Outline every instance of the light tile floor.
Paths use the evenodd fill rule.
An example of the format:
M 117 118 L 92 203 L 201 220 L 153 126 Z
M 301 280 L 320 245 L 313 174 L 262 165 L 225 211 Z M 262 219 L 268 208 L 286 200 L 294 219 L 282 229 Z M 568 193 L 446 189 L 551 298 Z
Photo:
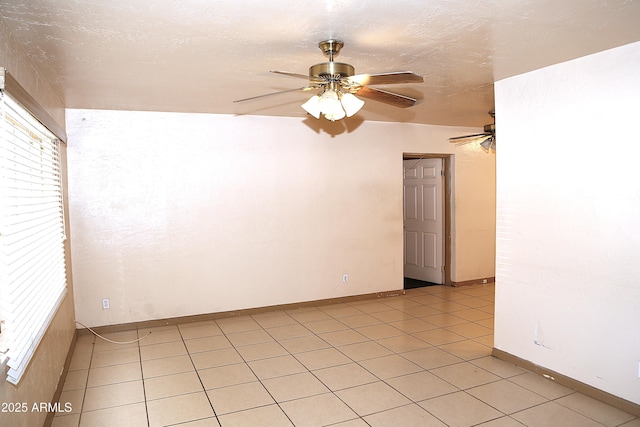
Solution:
M 73 413 L 56 415 L 53 426 L 221 426 L 225 427 L 260 426 L 470 426 L 481 425 L 487 427 L 611 426 L 640 427 L 640 419 L 517 367 L 492 357 L 494 288 L 492 284 L 460 288 L 436 286 L 407 290 L 406 295 L 216 320 L 107 334 L 111 340 L 128 341 L 152 333 L 138 343 L 116 345 L 87 334 L 79 337 L 60 401 L 72 403 Z

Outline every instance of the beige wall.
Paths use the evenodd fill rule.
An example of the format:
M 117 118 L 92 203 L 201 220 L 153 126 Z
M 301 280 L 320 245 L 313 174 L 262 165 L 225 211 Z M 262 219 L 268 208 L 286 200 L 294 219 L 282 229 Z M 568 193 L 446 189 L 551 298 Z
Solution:
M 476 201 L 477 183 L 487 181 L 487 191 L 493 186 L 494 156 L 483 153 L 476 159 L 482 166 L 463 160 L 476 156 L 470 146 L 458 153 L 447 137 L 478 131 L 474 129 L 368 122 L 353 131 L 331 134 L 309 128 L 301 119 L 288 118 L 84 110 L 68 110 L 67 130 L 69 137 L 71 222 L 77 319 L 90 326 L 105 325 L 298 302 L 401 289 L 403 274 L 402 243 L 402 153 L 457 153 L 463 178 L 457 183 L 456 199 L 474 196 L 455 216 L 463 231 L 454 236 L 457 251 L 465 251 L 469 241 L 483 253 L 493 253 L 492 241 L 484 247 L 464 234 L 494 228 L 492 215 L 484 216 L 485 224 L 478 225 L 478 211 L 486 208 L 486 200 Z M 469 257 L 451 275 L 471 280 L 475 273 L 493 277 L 493 255 L 485 258 Z M 111 299 L 111 309 L 101 310 L 102 297 Z M 344 273 L 349 273 L 349 284 L 341 282 Z
M 43 338 L 20 383 L 15 386 L 6 381 L 6 370 L 3 365 L 3 375 L 0 379 L 0 402 L 27 404 L 27 413 L 0 413 L 0 426 L 25 427 L 42 426 L 48 413 L 33 410 L 33 405 L 51 402 L 59 382 L 67 354 L 70 348 L 75 328 L 73 321 L 74 317 L 73 296 L 69 293 L 62 303 Z M 71 407 L 75 411 L 79 411 L 80 407 Z M 65 400 L 62 407 L 64 409 Z
M 640 170 L 637 163 L 638 137 L 637 124 L 640 95 L 640 46 L 639 42 L 496 82 L 496 106 L 499 134 L 497 206 L 498 227 L 497 242 L 495 348 L 640 405 L 640 261 Z
M 452 208 L 455 214 L 455 220 L 453 226 L 453 233 L 452 282 L 464 282 L 495 277 L 495 194 L 496 180 L 495 171 L 496 153 L 489 154 L 480 148 L 476 143 L 457 146 L 453 162 L 455 170 L 454 183 L 454 194 Z
M 0 16 L 0 66 L 5 68 L 20 84 L 48 113 L 64 130 L 65 123 L 65 106 L 59 95 L 52 90 L 50 84 L 42 76 L 36 65 L 28 58 L 21 45 L 14 39 L 5 23 L 4 19 Z
M 20 383 L 16 386 L 5 381 L 7 366 L 1 366 L 0 389 L 0 402 L 28 403 L 29 410 L 34 403 L 50 402 L 58 384 L 65 360 L 75 332 L 73 292 L 70 273 L 70 262 L 67 267 L 68 273 L 68 292 L 44 337 Z M 51 89 L 47 82 L 42 79 L 37 69 L 10 34 L 3 21 L 0 17 L 0 66 L 5 67 L 22 86 L 34 97 L 63 128 L 65 124 L 64 106 L 59 97 Z M 42 425 L 47 414 L 43 412 L 30 412 L 20 414 L 0 413 L 0 426 L 28 427 Z M 63 162 L 66 162 L 65 146 L 62 146 Z

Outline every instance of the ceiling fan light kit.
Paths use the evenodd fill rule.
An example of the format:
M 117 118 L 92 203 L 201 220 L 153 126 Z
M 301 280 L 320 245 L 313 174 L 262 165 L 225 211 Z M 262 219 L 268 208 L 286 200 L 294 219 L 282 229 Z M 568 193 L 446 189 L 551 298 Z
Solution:
M 495 148 L 494 137 L 489 137 L 483 141 L 480 145 L 486 152 L 491 152 L 493 149 L 495 152 Z
M 274 73 L 300 78 L 308 79 L 309 84 L 305 87 L 242 99 L 234 102 L 248 101 L 266 96 L 295 91 L 320 90 L 317 94 L 308 99 L 301 107 L 309 114 L 317 119 L 323 116 L 328 120 L 334 121 L 353 116 L 363 107 L 365 102 L 353 94 L 358 93 L 361 97 L 386 103 L 397 107 L 406 108 L 416 104 L 416 99 L 384 90 L 372 88 L 366 85 L 409 83 L 423 83 L 423 77 L 408 71 L 355 75 L 355 68 L 349 64 L 333 61 L 344 45 L 342 41 L 331 39 L 320 42 L 318 46 L 329 61 L 310 66 L 308 76 L 295 73 L 280 71 L 270 71 Z
M 496 134 L 495 115 L 495 111 L 493 110 L 488 113 L 493 119 L 495 123 L 489 124 L 484 126 L 484 133 L 449 138 L 449 141 L 458 145 L 463 145 L 477 142 L 482 149 L 488 153 L 495 152 L 496 148 Z
M 363 106 L 364 102 L 351 93 L 344 93 L 338 90 L 332 89 L 327 89 L 319 95 L 314 95 L 306 102 L 301 106 L 305 111 L 317 119 L 322 115 L 328 120 L 333 121 L 339 120 L 345 117 L 350 117 L 357 113 Z
M 341 95 L 341 101 L 347 117 L 351 117 L 355 114 L 364 106 L 365 102 L 354 95 L 350 93 L 346 93 Z

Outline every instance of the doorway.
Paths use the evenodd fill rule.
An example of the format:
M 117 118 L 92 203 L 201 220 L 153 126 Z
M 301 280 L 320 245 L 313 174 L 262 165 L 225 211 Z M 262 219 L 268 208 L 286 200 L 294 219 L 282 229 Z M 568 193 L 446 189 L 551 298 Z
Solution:
M 403 246 L 404 268 L 404 288 L 408 289 L 425 286 L 446 284 L 450 283 L 450 253 L 449 249 L 450 237 L 449 227 L 450 221 L 450 192 L 448 176 L 451 160 L 449 155 L 403 154 Z

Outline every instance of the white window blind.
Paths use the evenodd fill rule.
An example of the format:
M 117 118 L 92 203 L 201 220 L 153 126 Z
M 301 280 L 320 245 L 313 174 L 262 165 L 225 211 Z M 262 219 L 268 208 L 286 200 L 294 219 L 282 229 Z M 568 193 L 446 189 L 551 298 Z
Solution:
M 56 137 L 37 121 L 5 92 L 0 92 L 1 123 L 0 130 L 0 315 L 1 322 L 0 346 L 9 367 L 7 380 L 14 384 L 18 383 L 66 293 L 66 282 L 64 244 L 65 237 L 63 207 L 62 180 L 59 149 L 59 142 Z

